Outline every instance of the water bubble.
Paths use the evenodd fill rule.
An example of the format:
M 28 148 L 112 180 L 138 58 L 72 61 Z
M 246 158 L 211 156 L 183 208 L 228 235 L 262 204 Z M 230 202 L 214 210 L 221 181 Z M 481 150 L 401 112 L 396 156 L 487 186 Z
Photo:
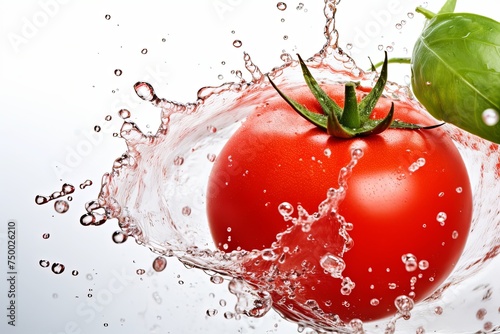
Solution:
M 76 270 L 73 270 L 71 274 L 73 275 L 71 276 L 76 276 L 80 273 Z
M 410 253 L 409 253 L 402 256 L 402 261 L 405 265 L 405 268 L 407 272 L 411 272 L 416 270 L 418 268 L 416 256 Z
M 444 212 L 439 212 L 437 215 L 436 220 L 441 224 L 439 225 L 444 226 L 445 224 L 445 222 L 447 218 L 447 214 Z
M 297 7 L 295 8 L 298 10 L 302 10 L 304 8 L 304 4 L 303 3 L 299 3 Z
M 395 283 L 388 283 L 388 287 L 390 290 L 394 290 L 396 289 L 398 285 Z
M 95 125 L 97 126 L 94 126 L 94 131 L 96 132 L 100 132 L 101 131 L 101 127 L 99 125 Z
M 184 158 L 181 156 L 176 156 L 174 159 L 174 165 L 179 166 L 181 166 L 184 162 Z
M 457 239 L 459 235 L 458 231 L 453 231 L 452 234 L 452 239 Z
M 406 321 L 410 318 L 410 311 L 413 309 L 414 305 L 414 300 L 409 297 L 404 295 L 400 295 L 402 296 L 398 296 L 395 300 L 394 303 L 397 309 L 401 314 Z
M 134 89 L 137 95 L 142 99 L 146 101 L 152 101 L 157 98 L 156 97 L 153 87 L 148 83 L 144 82 L 138 82 L 134 85 Z
M 129 110 L 125 109 L 121 109 L 118 113 L 121 118 L 124 119 L 128 119 L 130 116 L 131 115 Z
M 289 218 L 292 213 L 294 212 L 294 208 L 291 204 L 287 202 L 283 202 L 278 206 L 278 210 L 281 215 L 285 218 Z
M 48 233 L 44 233 L 42 236 L 43 239 L 48 239 L 50 236 L 50 234 Z
M 208 153 L 210 154 L 207 154 L 207 158 L 210 162 L 214 162 L 216 159 L 216 155 L 212 153 Z
M 418 159 L 408 167 L 409 172 L 414 173 L 412 172 L 416 172 L 419 169 L 424 166 L 426 162 L 425 158 L 420 158 Z
M 500 118 L 499 112 L 497 110 L 489 108 L 489 109 L 484 110 L 482 114 L 482 119 L 485 124 L 489 126 L 493 126 L 497 124 L 499 122 Z
M 137 275 L 141 275 L 145 274 L 146 271 L 144 269 L 140 268 L 141 269 L 137 269 L 136 272 Z
M 224 78 L 222 74 L 219 74 L 218 77 L 219 80 L 222 80 Z
M 283 40 L 288 40 L 288 35 L 284 35 L 283 38 Z
M 222 284 L 224 282 L 224 278 L 223 277 L 218 275 L 215 275 L 210 277 L 210 281 L 215 284 Z
M 370 305 L 373 306 L 378 306 L 380 302 L 379 299 L 375 298 L 374 298 L 370 300 Z
M 61 274 L 65 270 L 65 266 L 63 264 L 59 263 L 53 263 L 51 268 L 53 273 L 57 274 Z
M 331 149 L 327 148 L 324 150 L 324 154 L 326 157 L 330 157 L 332 152 L 331 153 Z
M 92 185 L 94 183 L 90 180 L 87 180 L 85 181 L 79 185 L 79 188 L 83 190 L 84 189 L 87 187 Z
M 227 304 L 226 300 L 222 299 L 219 301 L 219 305 L 223 307 L 225 307 Z
M 443 196 L 444 198 L 445 193 L 444 192 L 440 192 L 438 195 L 438 197 L 442 198 Z
M 105 17 L 106 20 L 110 20 L 111 16 L 108 14 L 106 14 Z
M 67 212 L 69 208 L 69 204 L 67 201 L 63 200 L 59 200 L 54 203 L 54 207 L 55 211 L 62 214 L 63 213 Z
M 280 59 L 284 62 L 287 63 L 291 62 L 293 60 L 291 55 L 288 53 L 285 52 L 280 55 Z
M 111 115 L 107 115 L 105 118 L 106 121 L 111 121 L 112 120 L 112 116 Z
M 206 312 L 207 316 L 212 317 L 218 314 L 218 310 L 216 309 L 208 309 Z
M 329 253 L 327 253 L 327 254 L 321 257 L 320 262 L 321 267 L 333 277 L 336 278 L 342 278 L 342 273 L 346 267 L 346 265 L 343 259 L 339 257 Z
M 242 46 L 242 42 L 239 40 L 234 40 L 233 42 L 233 46 L 237 48 L 240 48 Z
M 382 51 L 384 47 L 382 46 L 384 45 L 379 44 L 381 45 L 377 45 L 379 46 L 377 47 L 379 51 Z
M 408 18 L 412 19 L 413 17 L 414 19 L 414 13 L 412 12 L 408 12 L 407 14 Z
M 487 313 L 487 310 L 484 308 L 479 309 L 476 313 L 476 318 L 479 320 L 484 320 L 485 317 Z
M 344 277 L 342 282 L 341 285 L 341 289 L 340 291 L 342 295 L 350 295 L 350 294 L 355 287 L 355 283 L 348 277 Z
M 112 238 L 113 242 L 117 244 L 121 244 L 125 242 L 127 240 L 128 236 L 122 231 L 115 231 L 114 233 L 113 231 Z
M 418 265 L 419 269 L 424 270 L 428 269 L 429 267 L 429 262 L 426 260 L 422 260 L 420 261 L 419 261 Z
M 435 314 L 440 315 L 443 313 L 443 308 L 441 306 L 437 306 L 436 308 L 435 306 L 434 312 Z
M 122 70 L 120 69 L 116 69 L 115 68 L 114 73 L 116 76 L 121 76 L 122 74 Z
M 86 275 L 86 279 L 90 281 L 93 280 L 93 275 L 89 273 L 89 274 Z
M 184 206 L 182 209 L 182 214 L 185 216 L 190 216 L 192 211 L 190 207 L 188 206 Z
M 207 128 L 207 130 L 211 133 L 215 133 L 217 132 L 217 128 L 216 127 L 212 125 L 208 125 Z
M 278 2 L 277 4 L 277 8 L 281 11 L 282 11 L 286 10 L 287 6 L 285 2 Z
M 165 269 L 167 265 L 167 261 L 164 257 L 160 256 L 159 256 L 154 259 L 152 267 L 156 272 L 160 272 L 164 270 Z
M 141 54 L 147 54 L 148 53 L 148 49 L 147 48 L 143 48 L 141 51 Z
M 47 260 L 40 260 L 39 263 L 41 267 L 46 268 L 50 265 L 50 262 Z
M 159 293 L 155 291 L 152 295 L 153 299 L 157 304 L 161 304 L 162 303 L 162 299 Z

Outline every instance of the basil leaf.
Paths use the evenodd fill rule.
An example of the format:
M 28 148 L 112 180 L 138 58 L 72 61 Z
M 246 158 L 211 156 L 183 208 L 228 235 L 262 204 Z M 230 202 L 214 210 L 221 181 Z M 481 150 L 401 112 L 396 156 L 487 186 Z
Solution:
M 452 13 L 446 12 L 435 16 L 429 20 L 415 46 L 412 58 L 412 89 L 416 97 L 434 117 L 453 124 L 469 132 L 496 143 L 500 143 L 500 121 L 492 125 L 483 120 L 483 112 L 494 110 L 498 116 L 500 112 L 500 22 L 476 14 Z

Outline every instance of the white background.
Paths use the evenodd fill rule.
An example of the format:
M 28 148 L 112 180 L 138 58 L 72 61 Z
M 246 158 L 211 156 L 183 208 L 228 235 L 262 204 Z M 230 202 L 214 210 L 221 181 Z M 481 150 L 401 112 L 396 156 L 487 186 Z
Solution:
M 302 0 L 303 8 L 298 10 L 299 0 L 287 1 L 287 10 L 277 10 L 277 1 L 261 0 L 182 0 L 102 1 L 40 0 L 0 1 L 1 24 L 0 37 L 0 131 L 1 139 L 0 262 L 2 273 L 6 271 L 6 224 L 9 219 L 16 219 L 18 248 L 17 315 L 15 328 L 6 324 L 7 288 L 3 274 L 0 278 L 0 333 L 294 333 L 297 327 L 271 313 L 262 319 L 225 320 L 223 314 L 234 306 L 234 297 L 227 292 L 225 286 L 210 283 L 206 274 L 185 268 L 172 258 L 163 273 L 138 275 L 134 272 L 141 268 L 149 272 L 155 255 L 130 240 L 121 246 L 111 242 L 111 233 L 118 228 L 113 221 L 99 227 L 84 227 L 78 223 L 86 202 L 96 198 L 101 177 L 126 149 L 123 140 L 111 136 L 121 126 L 117 112 L 122 106 L 130 109 L 141 128 L 155 131 L 159 123 L 158 111 L 140 101 L 133 92 L 133 83 L 146 80 L 154 85 L 159 96 L 182 102 L 194 102 L 198 88 L 236 80 L 231 70 L 243 70 L 243 51 L 248 52 L 264 73 L 281 64 L 280 56 L 283 51 L 308 57 L 320 50 L 324 42 L 323 1 Z M 368 55 L 376 60 L 381 58 L 380 46 L 393 48 L 391 56 L 409 56 L 413 43 L 425 21 L 420 15 L 408 16 L 423 1 L 407 0 L 372 1 L 364 0 L 342 0 L 338 8 L 339 45 L 352 54 L 362 68 L 368 67 Z M 38 206 L 33 202 L 36 195 L 48 195 L 58 190 L 65 181 L 76 186 L 70 210 L 62 215 L 55 212 L 52 205 Z M 493 1 L 461 0 L 457 9 L 492 16 Z M 42 259 L 65 264 L 66 271 L 58 276 L 37 263 Z M 406 67 L 394 66 L 393 79 L 403 83 L 410 70 Z M 444 1 L 429 1 L 428 8 L 437 11 Z M 95 184 L 81 191 L 78 185 L 89 178 Z M 218 309 L 218 315 L 206 317 L 206 309 Z M 232 44 L 238 38 L 243 46 L 236 49 Z M 96 124 L 103 128 L 98 134 L 92 130 Z M 115 76 L 114 69 L 122 69 L 123 75 Z M 227 300 L 227 307 L 220 306 L 220 299 Z M 108 123 L 104 119 L 107 114 L 114 118 Z M 72 277 L 71 270 L 78 270 L 79 275 Z M 41 238 L 43 233 L 51 233 L 48 239 Z M 395 27 L 405 21 L 401 29 Z

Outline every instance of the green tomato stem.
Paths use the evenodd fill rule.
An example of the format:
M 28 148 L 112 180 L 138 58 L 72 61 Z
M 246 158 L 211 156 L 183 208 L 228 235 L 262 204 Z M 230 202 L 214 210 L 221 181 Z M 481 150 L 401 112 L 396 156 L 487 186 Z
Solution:
M 356 90 L 356 84 L 352 82 L 345 83 L 345 96 L 344 109 L 340 121 L 341 125 L 348 128 L 355 129 L 359 128 L 361 124 L 357 101 Z

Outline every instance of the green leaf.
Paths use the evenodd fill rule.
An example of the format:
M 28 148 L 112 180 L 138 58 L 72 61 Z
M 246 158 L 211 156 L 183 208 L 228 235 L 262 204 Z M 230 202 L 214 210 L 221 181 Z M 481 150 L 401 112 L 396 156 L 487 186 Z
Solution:
M 429 21 L 422 34 L 415 45 L 412 60 L 412 88 L 415 95 L 418 99 L 434 117 L 452 124 L 472 133 L 494 142 L 500 143 L 500 123 L 493 125 L 487 125 L 483 120 L 483 111 L 492 109 L 500 113 L 500 23 L 491 19 L 478 15 L 445 13 L 436 16 Z M 453 1 L 449 1 L 445 6 L 451 8 Z
M 447 2 L 446 2 L 438 13 L 439 14 L 449 13 L 453 13 L 455 10 L 456 4 L 456 0 L 447 0 Z

